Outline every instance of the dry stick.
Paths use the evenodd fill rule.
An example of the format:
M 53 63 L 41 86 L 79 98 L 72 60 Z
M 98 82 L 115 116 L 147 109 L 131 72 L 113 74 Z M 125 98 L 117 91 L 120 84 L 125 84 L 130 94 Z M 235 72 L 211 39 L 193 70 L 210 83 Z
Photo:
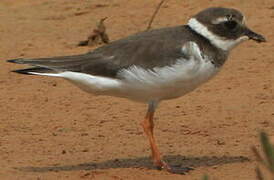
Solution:
M 158 5 L 153 14 L 147 27 L 146 31 L 148 31 L 150 29 L 154 19 L 158 12 L 160 8 L 164 2 L 166 0 L 162 0 Z
M 88 39 L 84 41 L 80 41 L 78 44 L 78 46 L 88 46 L 100 44 L 101 42 L 106 44 L 109 43 L 109 38 L 106 32 L 106 26 L 104 25 L 104 21 L 108 18 L 106 17 L 104 18 L 103 18 L 96 24 L 96 28 L 94 28 L 92 32 L 88 37 Z
M 259 168 L 260 167 L 256 167 L 255 172 L 256 170 L 256 175 L 258 180 L 264 180 L 262 173 Z
M 268 165 L 268 164 L 263 158 L 260 154 L 256 147 L 254 146 L 252 146 L 251 149 L 253 152 L 257 160 L 267 168 L 271 168 L 272 167 Z M 259 180 L 261 180 L 260 177 L 261 172 L 259 168 L 257 166 L 256 171 L 256 173 Z
M 256 157 L 258 161 L 262 162 L 263 164 L 264 162 L 264 161 L 262 157 L 255 146 L 252 146 L 251 149 Z

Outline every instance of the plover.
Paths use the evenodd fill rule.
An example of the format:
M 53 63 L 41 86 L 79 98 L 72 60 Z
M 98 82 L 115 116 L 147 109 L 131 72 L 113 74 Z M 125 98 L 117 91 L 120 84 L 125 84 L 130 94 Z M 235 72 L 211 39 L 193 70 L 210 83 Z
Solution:
M 149 140 L 154 164 L 157 168 L 166 170 L 173 173 L 183 173 L 191 169 L 183 168 L 179 171 L 165 163 L 162 159 L 154 138 L 153 131 L 154 126 L 153 119 L 154 113 L 157 106 L 161 101 L 176 98 L 182 96 L 191 91 L 214 76 L 221 68 L 228 57 L 230 51 L 237 45 L 246 40 L 251 39 L 261 43 L 266 41 L 264 37 L 252 31 L 246 26 L 245 19 L 241 12 L 235 9 L 218 7 L 214 7 L 203 10 L 188 20 L 188 24 L 178 26 L 152 30 L 145 32 L 138 33 L 116 41 L 87 53 L 79 55 L 46 58 L 24 59 L 18 59 L 8 60 L 8 62 L 31 65 L 32 67 L 13 71 L 22 74 L 51 76 L 63 78 L 71 82 L 83 90 L 96 95 L 106 95 L 126 98 L 148 104 L 148 109 L 145 117 L 141 124 Z

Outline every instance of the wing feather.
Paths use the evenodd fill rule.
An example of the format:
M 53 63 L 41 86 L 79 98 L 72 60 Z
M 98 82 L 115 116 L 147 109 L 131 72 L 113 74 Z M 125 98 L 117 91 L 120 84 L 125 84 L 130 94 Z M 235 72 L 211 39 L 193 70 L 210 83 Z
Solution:
M 179 26 L 175 27 L 166 28 L 139 33 L 120 40 L 115 41 L 105 46 L 100 47 L 88 53 L 80 55 L 66 56 L 46 58 L 26 59 L 18 59 L 8 60 L 8 62 L 22 64 L 26 64 L 34 66 L 30 68 L 21 70 L 16 70 L 15 72 L 27 74 L 28 71 L 37 72 L 50 72 L 55 73 L 67 71 L 78 72 L 94 75 L 116 78 L 117 75 L 120 70 L 128 68 L 134 65 L 142 68 L 149 69 L 171 65 L 175 63 L 177 59 L 185 57 L 181 49 L 184 43 L 191 37 L 191 33 L 186 26 Z

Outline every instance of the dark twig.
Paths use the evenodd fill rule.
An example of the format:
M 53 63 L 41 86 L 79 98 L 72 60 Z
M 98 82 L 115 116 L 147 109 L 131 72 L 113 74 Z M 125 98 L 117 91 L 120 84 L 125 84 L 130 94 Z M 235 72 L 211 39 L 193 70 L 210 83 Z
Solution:
M 104 43 L 109 43 L 109 38 L 106 32 L 106 28 L 104 24 L 104 21 L 108 18 L 106 17 L 102 19 L 101 19 L 99 23 L 97 25 L 99 35 L 100 33 L 101 39 Z
M 257 166 L 255 170 L 256 172 L 256 176 L 258 180 L 264 180 L 261 170 L 260 170 Z
M 264 159 L 262 157 L 255 146 L 252 146 L 251 149 L 253 152 L 255 156 L 259 162 L 264 163 Z
M 97 45 L 103 43 L 107 44 L 108 42 L 109 44 L 109 38 L 106 32 L 106 28 L 104 24 L 104 21 L 108 18 L 106 17 L 104 18 L 103 18 L 98 22 L 96 26 L 97 26 L 88 37 L 88 39 L 84 41 L 79 42 L 79 46 L 87 46 Z
M 162 0 L 158 5 L 155 10 L 151 18 L 146 30 L 147 31 L 151 29 L 151 26 L 154 20 L 154 19 L 156 16 L 160 8 L 164 2 L 166 0 Z

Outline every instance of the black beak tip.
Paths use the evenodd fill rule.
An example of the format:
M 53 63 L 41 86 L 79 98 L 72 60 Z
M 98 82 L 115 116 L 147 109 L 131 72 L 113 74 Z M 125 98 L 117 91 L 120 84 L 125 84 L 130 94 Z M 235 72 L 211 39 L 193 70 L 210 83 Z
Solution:
M 246 27 L 245 35 L 250 39 L 255 41 L 259 43 L 266 42 L 266 39 L 260 34 L 256 33 L 251 30 L 247 28 Z
M 262 35 L 254 33 L 251 33 L 251 35 L 250 33 L 248 37 L 250 37 L 248 38 L 255 41 L 259 43 L 266 42 L 266 40 Z
M 267 42 L 267 41 L 263 36 L 260 42 Z
M 259 36 L 251 38 L 252 39 L 259 43 L 266 42 L 267 42 L 265 38 L 263 36 L 259 35 Z

